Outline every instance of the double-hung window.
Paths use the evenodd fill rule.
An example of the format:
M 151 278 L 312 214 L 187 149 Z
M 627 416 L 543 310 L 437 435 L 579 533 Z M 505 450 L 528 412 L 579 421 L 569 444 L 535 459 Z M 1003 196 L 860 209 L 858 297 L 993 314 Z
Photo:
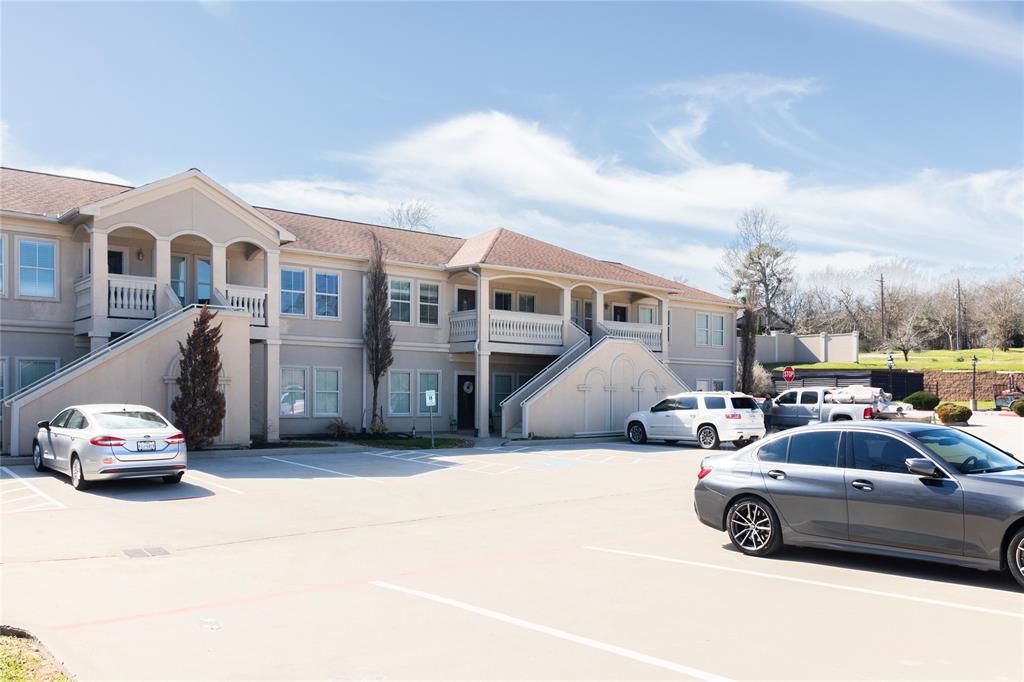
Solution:
M 418 400 L 417 413 L 421 415 L 438 414 L 440 410 L 440 395 L 439 391 L 440 377 L 440 373 L 435 371 L 424 371 L 418 373 Z M 435 391 L 435 405 L 431 407 L 427 407 L 426 394 L 430 390 Z
M 520 312 L 535 313 L 535 294 L 529 293 L 518 293 L 518 311 Z
M 390 295 L 390 317 L 392 322 L 405 323 L 411 323 L 411 318 L 412 282 L 409 280 L 391 279 L 389 287 Z
M 18 359 L 17 376 L 17 388 L 21 389 L 33 384 L 56 371 L 58 364 L 57 359 L 41 358 Z
M 437 325 L 439 312 L 439 285 L 435 283 L 430 283 L 420 282 L 418 286 L 419 304 L 419 323 L 425 325 Z
M 393 416 L 411 415 L 411 372 L 405 371 L 392 371 L 389 375 L 389 414 Z
M 513 374 L 494 373 L 493 378 L 493 398 L 492 411 L 497 414 L 500 410 L 500 405 L 513 391 Z
M 281 268 L 281 313 L 287 315 L 305 316 L 305 303 L 306 286 L 304 269 Z
M 716 314 L 712 316 L 711 341 L 711 345 L 715 347 L 725 347 L 725 316 Z
M 280 405 L 280 416 L 303 416 L 307 415 L 306 404 L 306 368 L 282 367 L 280 371 L 280 388 L 281 392 Z
M 696 345 L 701 346 L 710 346 L 710 313 L 698 312 L 696 315 Z
M 18 295 L 25 297 L 40 298 L 56 298 L 57 294 L 56 285 L 56 258 L 57 242 L 27 239 L 21 239 L 18 243 Z
M 315 316 L 323 318 L 339 318 L 340 282 L 338 273 L 320 272 L 315 272 L 314 276 L 315 284 Z
M 314 391 L 315 395 L 314 410 L 314 416 L 339 416 L 341 412 L 340 388 L 341 384 L 341 370 L 337 368 L 315 368 L 314 373 Z

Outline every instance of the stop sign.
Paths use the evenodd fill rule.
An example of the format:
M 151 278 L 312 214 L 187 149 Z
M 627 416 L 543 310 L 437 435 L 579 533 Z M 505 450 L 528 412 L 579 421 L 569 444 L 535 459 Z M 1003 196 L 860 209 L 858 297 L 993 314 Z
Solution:
M 795 377 L 795 369 L 791 366 L 786 366 L 783 371 L 783 378 L 788 382 L 792 382 Z

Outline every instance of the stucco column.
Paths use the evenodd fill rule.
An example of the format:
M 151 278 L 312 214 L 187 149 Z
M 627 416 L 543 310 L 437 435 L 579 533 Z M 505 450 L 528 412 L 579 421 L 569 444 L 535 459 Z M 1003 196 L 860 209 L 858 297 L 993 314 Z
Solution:
M 264 342 L 266 353 L 266 386 L 267 390 L 266 403 L 266 440 L 272 442 L 280 440 L 280 341 L 271 339 Z
M 105 319 L 108 315 L 108 265 L 107 261 L 108 241 L 108 235 L 94 230 L 91 236 L 91 305 L 94 328 L 98 323 L 105 328 Z
M 169 239 L 156 239 L 154 251 L 154 275 L 157 281 L 156 304 L 156 311 L 158 315 L 168 311 L 172 302 L 166 292 L 171 280 L 171 243 Z
M 279 328 L 280 320 L 280 276 L 279 251 L 267 251 L 265 257 L 265 278 L 267 291 L 266 322 L 269 328 Z
M 827 332 L 821 332 L 820 334 L 822 354 L 821 352 L 821 362 L 829 362 L 829 340 Z
M 481 345 L 481 349 L 485 349 L 486 344 L 489 340 L 489 323 L 490 307 L 489 280 L 481 276 L 478 281 L 477 303 L 478 315 L 478 338 Z
M 477 356 L 476 392 L 477 400 L 476 418 L 477 422 L 477 435 L 481 438 L 489 437 L 490 418 L 489 353 L 480 352 Z
M 604 323 L 604 293 L 595 289 L 593 299 L 593 320 L 595 325 L 600 322 L 600 323 Z
M 226 246 L 213 244 L 211 248 L 212 285 L 220 294 L 225 295 L 227 287 L 226 277 L 227 273 Z
M 563 329 L 563 346 L 567 347 L 569 343 L 571 325 L 571 309 L 572 303 L 571 296 L 572 292 L 571 287 L 567 287 L 562 290 L 561 308 Z
M 661 326 L 661 358 L 663 363 L 667 363 L 669 354 L 669 317 L 668 313 L 669 307 L 669 301 L 666 299 L 659 299 L 659 322 Z

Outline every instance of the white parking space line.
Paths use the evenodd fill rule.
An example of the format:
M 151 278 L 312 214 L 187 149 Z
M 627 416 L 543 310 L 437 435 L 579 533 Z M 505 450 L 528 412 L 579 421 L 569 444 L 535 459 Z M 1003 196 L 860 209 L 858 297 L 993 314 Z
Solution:
M 1024 620 L 1024 604 L 1019 612 L 998 610 L 966 604 L 933 599 L 821 581 L 781 575 L 708 563 L 594 546 L 587 546 L 583 549 L 595 551 L 697 567 L 801 584 L 830 589 L 859 593 L 932 605 L 1007 617 Z
M 0 467 L 0 471 L 21 482 L 26 487 L 31 490 L 37 495 L 59 509 L 65 509 L 66 506 L 50 496 L 31 483 L 26 479 L 20 476 L 7 467 Z M 24 511 L 23 510 L 13 510 L 15 511 Z
M 44 507 L 51 507 L 51 502 L 44 502 L 15 509 L 9 511 L 8 513 L 18 513 L 39 510 Z
M 207 485 L 218 488 L 237 494 L 244 494 L 244 492 L 216 481 L 220 480 L 220 478 L 206 472 L 194 469 L 188 469 L 187 476 L 198 475 L 198 481 L 203 485 Z
M 36 493 L 31 493 L 21 497 L 9 498 L 5 497 L 0 503 L 1 504 L 7 504 L 24 500 L 28 499 L 32 499 L 36 497 Z
M 382 581 L 373 581 L 371 585 L 399 592 L 456 608 L 508 624 L 575 643 L 625 658 L 647 664 L 709 682 L 725 682 L 730 679 L 706 671 L 652 656 L 623 647 L 603 642 L 555 628 L 527 621 L 507 614 L 476 606 L 450 598 L 413 589 Z
M 381 485 L 385 485 L 384 481 L 379 480 L 372 476 L 362 476 L 348 473 L 336 470 L 301 463 L 269 456 L 261 456 L 265 459 L 288 464 L 313 470 L 321 471 L 343 477 L 366 480 Z

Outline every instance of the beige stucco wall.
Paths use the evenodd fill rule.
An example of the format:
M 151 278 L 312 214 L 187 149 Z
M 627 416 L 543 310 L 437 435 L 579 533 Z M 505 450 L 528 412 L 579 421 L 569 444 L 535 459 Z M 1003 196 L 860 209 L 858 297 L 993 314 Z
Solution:
M 789 363 L 844 362 L 854 363 L 859 362 L 859 332 L 843 334 L 792 334 L 780 332 L 773 332 L 769 335 L 759 335 L 756 339 L 755 357 L 760 364 Z
M 165 377 L 170 377 L 179 354 L 177 343 L 185 339 L 198 313 L 194 312 L 144 338 L 129 342 L 99 362 L 72 376 L 53 388 L 18 404 L 17 419 L 19 430 L 16 454 L 29 454 L 37 420 L 50 419 L 68 405 L 102 403 L 138 403 L 152 407 L 173 421 L 170 405 L 172 385 Z M 227 405 L 223 442 L 248 444 L 250 415 L 248 318 L 244 314 L 220 312 L 217 319 L 222 325 L 221 357 L 223 365 L 224 389 Z M 9 430 L 13 414 L 7 407 L 4 414 L 5 444 L 10 441 Z
M 3 256 L 3 292 L 0 296 L 0 321 L 10 324 L 18 322 L 51 323 L 64 323 L 71 329 L 74 317 L 76 302 L 73 283 L 81 276 L 83 243 L 74 241 L 71 227 L 47 221 L 5 217 L 0 218 L 0 238 L 4 239 Z M 20 238 L 27 238 L 54 241 L 57 245 L 56 296 L 55 300 L 33 299 L 22 296 L 18 291 L 18 244 Z
M 624 419 L 630 412 L 648 407 L 664 396 L 685 389 L 676 376 L 650 352 L 636 342 L 608 338 L 577 363 L 548 388 L 529 400 L 524 408 L 526 412 L 526 429 L 536 437 L 563 437 L 591 433 L 617 432 L 622 431 Z

